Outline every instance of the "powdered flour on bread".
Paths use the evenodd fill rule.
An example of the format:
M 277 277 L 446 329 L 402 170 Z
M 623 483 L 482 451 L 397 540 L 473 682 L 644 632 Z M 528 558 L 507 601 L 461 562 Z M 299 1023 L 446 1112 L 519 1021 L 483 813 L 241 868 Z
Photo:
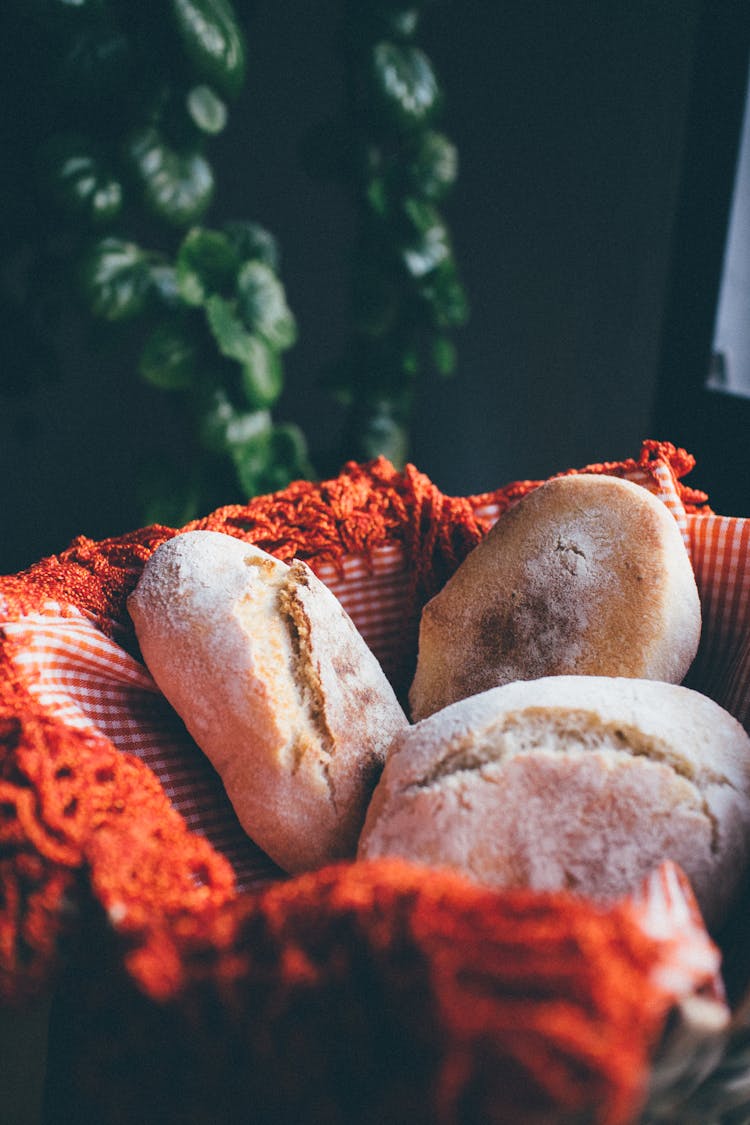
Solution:
M 459 699 L 514 680 L 565 674 L 623 676 L 681 682 L 695 656 L 701 629 L 700 603 L 691 564 L 674 517 L 660 500 L 640 485 L 607 475 L 581 474 L 553 479 L 528 494 L 499 520 L 480 544 L 467 557 L 442 590 L 425 606 L 421 619 L 417 669 L 409 696 L 412 718 L 416 721 Z
M 715 928 L 724 917 L 744 876 L 750 841 L 750 740 L 740 724 L 712 700 L 683 686 L 629 678 L 561 676 L 512 683 L 455 703 L 396 736 L 370 806 L 358 851 L 361 858 L 395 855 L 430 865 L 454 867 L 490 886 L 573 890 L 595 898 L 610 899 L 632 890 L 662 859 L 673 859 L 687 872 L 709 925 Z
M 197 531 L 180 534 L 159 547 L 148 562 L 128 604 L 144 660 L 159 687 L 216 768 L 244 829 L 282 868 L 293 873 L 353 854 L 371 792 L 381 770 L 389 740 L 407 721 L 378 662 L 331 591 L 300 560 L 287 565 L 255 547 L 220 532 Z

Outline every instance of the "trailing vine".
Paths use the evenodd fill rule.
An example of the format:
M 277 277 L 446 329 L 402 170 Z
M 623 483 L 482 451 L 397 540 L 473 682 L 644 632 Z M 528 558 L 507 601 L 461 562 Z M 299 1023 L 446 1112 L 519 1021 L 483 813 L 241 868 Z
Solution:
M 400 467 L 407 460 L 416 386 L 420 377 L 453 375 L 457 361 L 453 333 L 468 320 L 468 302 L 453 252 L 449 229 L 440 208 L 457 178 L 457 148 L 438 127 L 444 96 L 431 61 L 417 42 L 422 15 L 431 0 L 345 0 L 341 38 L 345 71 L 345 98 L 341 119 L 325 123 L 310 144 L 311 166 L 341 179 L 353 200 L 357 217 L 357 238 L 352 261 L 351 334 L 343 355 L 325 375 L 325 382 L 347 411 L 342 454 L 364 460 L 382 453 Z
M 241 24 L 230 0 L 12 0 L 5 24 L 6 43 L 29 43 L 38 79 L 32 99 L 25 86 L 26 150 L 35 205 L 29 206 L 13 249 L 20 264 L 3 294 L 4 313 L 15 320 L 13 336 L 26 338 L 17 382 L 52 366 L 50 327 L 74 267 L 89 316 L 108 326 L 108 339 L 117 341 L 117 326 L 137 326 L 143 340 L 136 366 L 145 382 L 174 397 L 173 411 L 181 412 L 187 450 L 180 465 L 152 465 L 145 487 L 144 520 L 182 521 L 216 503 L 282 487 L 292 478 L 311 474 L 304 438 L 297 426 L 275 423 L 271 411 L 283 388 L 283 354 L 296 340 L 296 325 L 280 280 L 277 245 L 269 232 L 249 221 L 229 222 L 215 229 L 201 225 L 214 199 L 214 172 L 207 154 L 208 142 L 225 127 L 230 102 L 238 96 L 245 80 L 246 48 Z
M 284 354 L 296 342 L 297 326 L 281 281 L 278 248 L 271 232 L 251 221 L 209 222 L 216 181 L 208 153 L 246 79 L 245 0 L 10 0 L 0 18 L 0 66 L 11 150 L 19 156 L 19 172 L 0 171 L 11 204 L 0 240 L 0 393 L 24 392 L 35 378 L 50 379 L 58 365 L 56 333 L 74 278 L 98 347 L 137 346 L 135 366 L 180 439 L 180 456 L 156 453 L 143 483 L 142 521 L 179 524 L 220 504 L 281 488 L 294 478 L 314 476 L 302 428 L 273 416 L 284 386 Z M 340 45 L 345 74 L 345 97 L 340 120 L 312 145 L 315 166 L 341 176 L 356 206 L 357 234 L 353 254 L 351 333 L 342 358 L 327 375 L 329 389 L 347 407 L 343 438 L 328 460 L 335 471 L 344 460 L 386 455 L 399 467 L 406 459 L 415 391 L 420 376 L 451 374 L 456 361 L 452 334 L 467 318 L 467 302 L 440 207 L 457 176 L 456 146 L 437 128 L 443 97 L 431 62 L 415 41 L 427 0 L 342 0 Z M 18 75 L 22 42 L 24 82 Z

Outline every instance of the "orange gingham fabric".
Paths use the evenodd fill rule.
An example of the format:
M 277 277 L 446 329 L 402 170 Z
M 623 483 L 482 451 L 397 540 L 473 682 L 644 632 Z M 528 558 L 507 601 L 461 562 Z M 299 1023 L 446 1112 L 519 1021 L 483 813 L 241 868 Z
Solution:
M 29 936 L 36 938 L 36 955 L 54 962 L 54 938 L 46 938 L 73 887 L 62 867 L 84 863 L 84 874 L 119 938 L 121 963 L 143 997 L 162 1000 L 183 981 L 215 971 L 217 996 L 231 999 L 248 951 L 232 937 L 253 902 L 296 885 L 276 882 L 261 895 L 236 894 L 275 880 L 279 873 L 240 830 L 217 778 L 151 680 L 129 635 L 121 594 L 136 578 L 147 555 L 173 531 L 148 528 L 104 544 L 83 543 L 33 574 L 0 579 L 0 679 L 9 708 L 0 711 L 0 749 L 6 747 L 6 772 L 0 774 L 0 828 L 3 814 L 2 785 L 15 786 L 20 817 L 7 840 L 11 879 L 5 882 L 0 861 L 0 992 L 21 994 L 12 976 L 25 975 Z M 350 488 L 313 489 L 312 507 L 342 501 L 308 560 L 339 598 L 395 683 L 405 686 L 414 667 L 415 608 L 504 510 L 540 481 L 520 481 L 489 496 L 451 502 L 414 471 L 397 480 L 382 466 L 364 473 L 350 467 Z M 748 724 L 748 581 L 750 574 L 747 523 L 699 511 L 706 498 L 679 483 L 691 460 L 681 451 L 652 442 L 639 460 L 592 468 L 632 478 L 657 493 L 675 516 L 692 556 L 704 608 L 704 637 L 693 671 L 694 686 L 711 694 Z M 624 905 L 636 929 L 654 945 L 634 994 L 660 997 L 655 1026 L 670 1007 L 697 992 L 724 1012 L 719 949 L 706 934 L 685 876 L 666 863 Z M 89 832 L 89 847 L 61 862 L 62 882 L 45 881 L 43 857 L 35 865 L 34 848 L 63 821 L 45 817 L 35 778 L 68 768 L 89 752 L 94 767 L 82 771 L 108 816 Z M 197 523 L 248 536 L 273 551 L 280 520 L 262 522 L 271 506 L 249 522 L 249 507 L 223 511 Z M 154 802 L 161 823 L 180 812 L 198 845 L 162 880 L 168 856 L 154 832 Z M 23 774 L 13 774 L 13 676 L 35 705 L 17 712 L 29 716 Z M 136 789 L 117 788 L 129 815 L 116 822 L 106 789 L 113 759 L 138 765 L 142 773 L 128 767 Z M 102 1061 L 91 1048 L 104 1041 L 95 1025 L 77 1060 L 82 1079 L 91 1059 L 91 1089 L 102 1089 Z M 83 738 L 67 740 L 67 758 L 56 757 L 55 732 L 39 722 L 35 708 Z M 118 1053 L 116 1067 L 103 1081 L 116 1101 L 133 1087 L 132 1076 L 122 1072 Z M 104 971 L 84 988 L 83 1010 L 116 975 L 108 961 Z M 110 1034 L 139 1042 L 137 1021 L 128 1029 L 117 1004 L 107 1014 L 118 1021 Z M 145 867 L 143 887 L 126 905 L 118 899 L 133 871 Z M 290 541 L 305 542 L 304 528 L 279 538 L 280 556 L 290 558 Z M 217 1093 L 210 1070 L 200 1076 L 214 1114 Z M 368 493 L 393 480 L 395 494 L 384 504 Z M 151 821 L 143 832 L 144 789 L 151 785 Z M 639 1082 L 641 1061 L 629 1067 L 629 1098 Z M 164 839 L 185 847 L 173 823 L 165 823 Z M 639 1042 L 644 1030 L 629 1024 L 624 1031 L 628 1043 Z M 65 785 L 47 794 L 65 813 Z M 227 1037 L 220 1031 L 217 1044 L 232 1043 L 232 1018 L 227 1016 Z M 315 879 L 349 880 L 347 868 Z M 143 1066 L 151 1068 L 152 1046 L 145 1037 Z M 21 958 L 14 962 L 10 934 L 17 934 Z M 105 1120 L 99 1101 L 86 1119 Z M 339 520 L 346 552 L 335 550 Z M 311 922 L 323 908 L 315 890 Z M 367 541 L 373 522 L 380 521 L 377 538 Z M 597 910 L 601 926 L 614 912 Z M 72 972 L 76 997 L 84 982 Z M 597 1041 L 603 1030 L 592 1013 Z M 83 1086 L 72 1088 L 77 1107 Z M 110 757 L 100 754 L 102 741 L 111 749 Z M 362 865 L 352 864 L 354 883 Z M 197 941 L 195 965 L 188 955 Z
M 270 860 L 250 841 L 240 827 L 226 799 L 221 781 L 185 730 L 184 725 L 165 700 L 145 668 L 114 641 L 103 635 L 94 622 L 73 610 L 62 614 L 60 606 L 50 601 L 41 612 L 1 624 L 4 633 L 18 643 L 20 650 L 14 661 L 32 693 L 49 714 L 80 730 L 104 734 L 117 748 L 141 759 L 157 775 L 169 800 L 186 821 L 191 830 L 202 833 L 232 863 L 240 888 L 247 889 L 277 873 Z
M 154 771 L 174 807 L 183 815 L 190 829 L 203 834 L 231 863 L 242 891 L 262 883 L 278 874 L 272 863 L 243 833 L 225 796 L 221 783 L 153 682 L 144 665 L 102 632 L 94 621 L 72 608 L 48 601 L 41 611 L 2 621 L 0 626 L 16 643 L 14 660 L 30 691 L 48 712 L 73 727 L 102 732 L 118 749 L 136 755 Z M 686 512 L 669 465 L 659 464 L 652 473 L 636 466 L 622 474 L 658 494 L 677 520 L 692 558 L 703 609 L 702 641 L 687 683 L 715 699 L 747 726 L 750 721 L 750 520 Z M 311 563 L 321 579 L 333 590 L 394 682 L 410 671 L 402 637 L 410 602 L 410 574 L 404 546 L 396 543 L 375 548 L 369 556 L 349 556 L 338 562 Z M 477 505 L 476 514 L 490 524 L 497 518 L 497 508 L 491 502 Z

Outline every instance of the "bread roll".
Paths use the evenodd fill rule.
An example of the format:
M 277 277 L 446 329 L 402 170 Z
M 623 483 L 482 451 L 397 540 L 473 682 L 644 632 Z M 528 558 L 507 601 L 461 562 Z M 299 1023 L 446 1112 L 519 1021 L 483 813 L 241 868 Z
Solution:
M 691 564 L 674 517 L 660 500 L 640 485 L 606 475 L 582 474 L 554 479 L 532 491 L 502 517 L 456 571 L 443 589 L 425 606 L 421 619 L 417 668 L 409 697 L 412 718 L 416 721 L 457 700 L 508 682 L 562 674 L 621 676 L 681 682 L 696 654 L 701 628 L 700 603 Z
M 414 861 L 457 869 L 493 887 L 525 886 L 541 890 L 565 888 L 607 901 L 631 890 L 665 858 L 677 862 L 689 877 L 709 926 L 720 925 L 744 875 L 750 835 L 750 740 L 740 724 L 712 700 L 685 687 L 635 679 L 572 676 L 515 682 L 459 702 L 397 735 L 370 805 L 359 847 L 359 857 L 399 856 Z
M 285 870 L 296 873 L 354 853 L 367 804 L 392 737 L 407 721 L 382 669 L 334 595 L 302 561 L 285 564 L 235 537 L 208 531 L 182 533 L 159 547 L 147 563 L 128 604 L 144 659 L 154 679 L 220 775 L 237 816 L 248 834 Z

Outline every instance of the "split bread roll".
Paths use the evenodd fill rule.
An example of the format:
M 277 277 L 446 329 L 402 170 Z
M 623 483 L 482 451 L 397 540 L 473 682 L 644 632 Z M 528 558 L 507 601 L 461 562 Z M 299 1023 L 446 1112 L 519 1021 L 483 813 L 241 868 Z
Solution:
M 417 666 L 409 697 L 412 720 L 417 721 L 455 701 L 511 681 L 568 674 L 636 677 L 678 683 L 683 679 L 697 651 L 701 627 L 700 602 L 691 563 L 676 522 L 664 503 L 642 486 L 607 475 L 581 474 L 553 479 L 528 493 L 516 506 L 505 513 L 422 612 Z
M 300 560 L 287 565 L 253 546 L 220 532 L 196 531 L 181 534 L 161 545 L 148 561 L 128 604 L 144 660 L 157 684 L 220 775 L 239 820 L 248 835 L 287 872 L 307 870 L 354 853 L 371 793 L 382 767 L 387 745 L 408 722 L 377 660 L 331 591 Z
M 596 899 L 609 900 L 629 892 L 665 858 L 677 862 L 688 875 L 708 925 L 714 929 L 722 922 L 744 876 L 750 837 L 750 738 L 732 716 L 704 695 L 680 686 L 636 679 L 568 676 L 516 682 L 458 702 L 396 736 L 368 812 L 357 854 L 366 859 L 391 855 L 422 863 L 455 868 L 489 886 L 572 890 Z

